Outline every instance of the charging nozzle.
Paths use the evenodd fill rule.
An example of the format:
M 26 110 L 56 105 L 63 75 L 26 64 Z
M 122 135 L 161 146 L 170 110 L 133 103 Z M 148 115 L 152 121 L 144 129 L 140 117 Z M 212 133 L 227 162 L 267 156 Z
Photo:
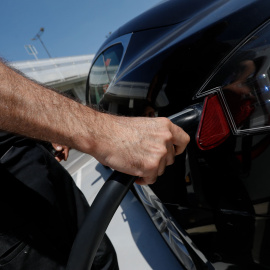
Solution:
M 203 103 L 198 103 L 193 105 L 192 105 L 183 110 L 182 111 L 171 116 L 169 118 L 172 122 L 182 128 L 184 131 L 188 133 L 195 128 L 197 129 L 198 125 L 200 121 L 201 115 L 203 108 Z
M 74 270 L 72 269 L 83 270 L 90 269 L 95 255 L 101 241 L 113 215 L 131 186 L 138 177 L 128 175 L 115 171 L 105 183 L 92 204 L 82 226 L 75 239 L 70 255 L 66 270 Z M 195 104 L 176 114 L 168 118 L 175 124 L 183 128 L 186 132 L 191 131 L 194 127 L 198 126 L 202 109 L 202 104 Z

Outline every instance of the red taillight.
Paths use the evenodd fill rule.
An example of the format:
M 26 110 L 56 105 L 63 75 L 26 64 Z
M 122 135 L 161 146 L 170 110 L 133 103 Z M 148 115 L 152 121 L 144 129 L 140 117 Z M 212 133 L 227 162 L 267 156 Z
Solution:
M 226 139 L 230 134 L 230 129 L 226 117 L 224 113 L 217 95 L 213 95 L 206 97 L 198 130 L 196 138 L 198 146 L 201 150 L 208 150 L 213 148 L 219 145 L 226 140 Z

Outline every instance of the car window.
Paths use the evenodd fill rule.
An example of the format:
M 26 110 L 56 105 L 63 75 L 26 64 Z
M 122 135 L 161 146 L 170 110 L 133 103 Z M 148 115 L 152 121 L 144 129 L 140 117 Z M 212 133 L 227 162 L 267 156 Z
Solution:
M 120 64 L 124 50 L 122 44 L 119 43 L 109 48 L 99 55 L 99 56 L 93 65 L 90 71 L 89 82 L 89 92 L 91 104 L 98 104 L 100 100 L 108 88 L 116 73 Z
M 201 94 L 209 94 L 216 91 L 220 94 L 226 112 L 234 133 L 239 135 L 265 131 L 270 129 L 270 40 L 270 26 L 269 22 L 250 35 L 236 50 L 234 50 L 225 60 L 221 62 L 217 69 L 213 73 L 208 82 L 203 86 Z

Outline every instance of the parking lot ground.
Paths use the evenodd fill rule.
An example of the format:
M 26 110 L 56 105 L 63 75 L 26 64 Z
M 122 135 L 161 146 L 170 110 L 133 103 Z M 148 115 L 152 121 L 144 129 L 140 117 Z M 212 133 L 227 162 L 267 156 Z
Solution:
M 107 233 L 113 244 L 116 250 L 118 258 L 120 270 L 136 270 L 140 269 L 145 270 L 151 269 L 158 270 L 168 269 L 172 270 L 177 269 L 183 269 L 164 241 L 145 211 L 143 207 L 135 197 L 132 192 L 129 192 L 122 202 L 115 214 L 107 230 Z M 99 190 L 112 172 L 111 168 L 106 168 L 98 162 L 92 157 L 71 149 L 69 160 L 61 163 L 70 173 L 78 186 L 82 191 L 91 205 Z

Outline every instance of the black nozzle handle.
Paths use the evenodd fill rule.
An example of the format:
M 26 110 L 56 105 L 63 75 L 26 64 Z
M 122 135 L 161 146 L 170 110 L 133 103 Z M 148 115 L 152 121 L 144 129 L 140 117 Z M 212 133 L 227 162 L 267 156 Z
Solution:
M 105 183 L 100 190 L 91 206 L 81 227 L 78 232 L 72 247 L 66 270 L 90 270 L 92 264 L 97 250 L 101 242 L 107 228 L 114 214 L 122 200 L 137 177 L 124 174 L 117 171 L 114 171 L 110 178 Z
M 186 108 L 180 112 L 173 115 L 168 118 L 172 121 L 172 122 L 180 127 L 188 133 L 190 131 L 198 126 L 200 120 L 203 107 L 203 103 L 197 103 Z

